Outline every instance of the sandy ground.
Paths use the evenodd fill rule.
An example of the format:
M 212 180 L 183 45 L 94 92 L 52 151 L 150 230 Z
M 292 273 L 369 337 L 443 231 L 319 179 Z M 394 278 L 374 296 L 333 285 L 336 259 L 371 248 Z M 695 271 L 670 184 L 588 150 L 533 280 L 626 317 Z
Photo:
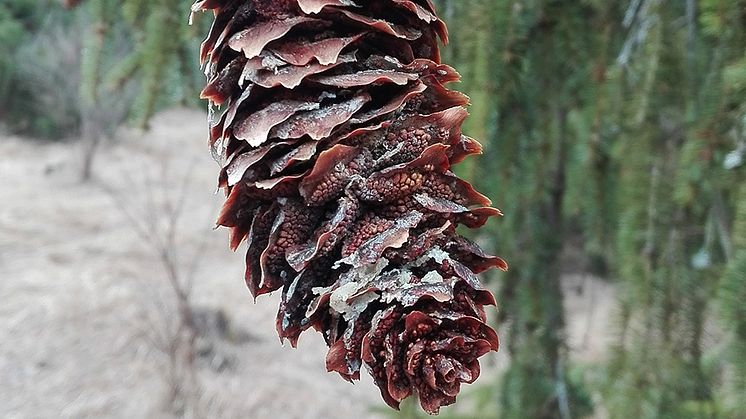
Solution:
M 0 418 L 98 417 L 125 418 L 168 417 L 163 408 L 168 366 L 165 357 L 154 347 L 151 338 L 173 314 L 173 303 L 162 264 L 149 246 L 140 237 L 125 213 L 138 217 L 155 217 L 153 225 L 160 225 L 163 203 L 185 195 L 176 242 L 181 263 L 186 267 L 199 260 L 194 275 L 193 302 L 201 311 L 223 311 L 231 322 L 232 338 L 216 337 L 209 359 L 198 362 L 198 378 L 210 416 L 253 418 L 372 418 L 371 407 L 384 405 L 368 376 L 354 386 L 324 371 L 325 346 L 319 335 L 309 332 L 301 338 L 299 351 L 279 344 L 273 324 L 278 296 L 262 297 L 254 304 L 243 282 L 243 254 L 227 251 L 227 231 L 211 229 L 222 198 L 215 190 L 216 167 L 205 145 L 205 117 L 200 111 L 176 110 L 159 115 L 148 133 L 123 129 L 116 140 L 103 148 L 96 159 L 94 182 L 78 182 L 79 145 L 72 143 L 47 143 L 8 137 L 0 138 Z M 594 362 L 603 358 L 613 306 L 613 289 L 602 281 L 572 275 L 565 280 L 568 293 L 568 335 L 573 358 Z M 492 374 L 507 363 L 505 353 L 488 355 L 485 374 Z

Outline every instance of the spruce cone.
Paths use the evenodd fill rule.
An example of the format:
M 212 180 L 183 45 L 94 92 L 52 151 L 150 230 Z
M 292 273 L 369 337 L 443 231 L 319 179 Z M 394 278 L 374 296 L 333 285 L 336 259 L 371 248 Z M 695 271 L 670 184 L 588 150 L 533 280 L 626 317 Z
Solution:
M 479 376 L 479 357 L 499 347 L 496 333 L 485 324 L 484 305 L 495 305 L 493 296 L 474 275 L 492 267 L 508 268 L 502 259 L 489 255 L 455 232 L 458 225 L 478 228 L 500 211 L 490 207 L 490 201 L 450 171 L 451 165 L 482 150 L 478 143 L 460 132 L 468 98 L 443 86 L 460 78 L 453 69 L 440 63 L 437 37 L 446 42 L 447 32 L 429 0 L 202 0 L 194 4 L 193 11 L 213 10 L 216 20 L 200 51 L 209 81 L 201 95 L 211 103 L 210 145 L 222 168 L 219 183 L 228 195 L 217 224 L 231 229 L 231 245 L 235 250 L 245 238 L 248 243 L 246 281 L 253 296 L 283 290 L 276 326 L 280 336 L 295 345 L 300 334 L 311 326 L 322 333 L 330 348 L 325 365 L 349 380 L 357 379 L 364 363 L 388 404 L 397 409 L 400 401 L 416 392 L 424 409 L 431 414 L 454 402 L 462 382 L 471 383 Z
M 81 1 L 82 0 L 61 0 L 62 5 L 66 8 L 71 9 L 76 7 Z

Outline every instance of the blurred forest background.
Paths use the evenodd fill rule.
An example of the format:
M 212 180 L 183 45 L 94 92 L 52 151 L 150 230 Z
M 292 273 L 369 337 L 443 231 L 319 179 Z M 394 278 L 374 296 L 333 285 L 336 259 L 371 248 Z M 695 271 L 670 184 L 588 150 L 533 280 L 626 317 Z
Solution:
M 507 215 L 493 222 L 477 239 L 510 262 L 511 272 L 487 278 L 499 296 L 503 351 L 511 362 L 492 380 L 486 377 L 463 396 L 469 409 L 444 410 L 444 417 L 491 418 L 746 418 L 746 0 L 436 0 L 452 39 L 443 58 L 464 76 L 459 88 L 473 99 L 465 131 L 485 144 L 485 156 L 469 160 L 459 169 Z M 0 123 L 7 134 L 58 141 L 78 139 L 81 151 L 80 178 L 95 176 L 97 151 L 117 141 L 114 132 L 122 123 L 147 128 L 156 111 L 176 106 L 205 107 L 197 100 L 203 80 L 197 57 L 199 43 L 209 24 L 210 16 L 195 16 L 193 27 L 187 24 L 189 4 L 182 0 L 88 0 L 69 12 L 55 0 L 0 0 Z M 606 281 L 616 292 L 608 333 L 612 338 L 601 361 L 576 360 L 567 340 L 567 292 L 583 292 L 562 284 L 568 274 L 590 275 Z M 425 416 L 409 406 L 395 417 Z

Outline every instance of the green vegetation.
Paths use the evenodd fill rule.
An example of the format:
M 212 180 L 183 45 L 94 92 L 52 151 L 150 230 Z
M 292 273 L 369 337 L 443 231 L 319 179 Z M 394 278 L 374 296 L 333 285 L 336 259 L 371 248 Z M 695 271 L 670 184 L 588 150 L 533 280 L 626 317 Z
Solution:
M 499 384 L 478 390 L 496 400 L 478 411 L 478 417 L 521 418 L 583 417 L 591 412 L 591 391 L 611 417 L 670 418 L 735 418 L 744 413 L 746 268 L 744 258 L 743 191 L 746 144 L 746 2 L 727 0 L 654 1 L 534 0 L 440 1 L 454 37 L 447 56 L 465 77 L 464 90 L 473 98 L 471 132 L 485 139 L 485 156 L 475 169 L 475 181 L 507 215 L 493 224 L 492 237 L 496 252 L 508 256 L 513 270 L 499 279 L 502 319 L 509 333 L 503 339 L 511 356 L 511 365 Z M 585 254 L 579 268 L 614 280 L 621 291 L 617 338 L 608 362 L 602 365 L 576 365 L 568 356 L 563 330 L 560 272 L 578 268 L 559 258 L 570 237 L 581 237 Z M 726 336 L 714 343 L 711 334 Z
M 61 72 L 54 72 L 52 68 L 48 68 L 49 57 L 41 54 L 40 48 L 44 40 L 48 40 L 59 34 L 61 27 L 69 24 L 69 19 L 59 10 L 55 10 L 54 3 L 50 0 L 20 0 L 0 2 L 0 118 L 14 131 L 41 136 L 52 136 L 57 131 L 66 131 L 80 124 L 77 116 L 60 106 L 55 113 L 48 108 L 55 102 L 59 105 L 66 103 L 71 98 L 66 96 L 76 88 Z M 75 49 L 58 50 L 56 59 L 67 52 L 75 53 Z M 49 22 L 56 19 L 60 24 L 52 28 Z M 50 52 L 60 44 L 47 46 Z M 47 87 L 58 85 L 57 89 L 53 90 Z
M 106 0 L 84 1 L 74 10 L 65 10 L 58 0 L 15 0 L 0 2 L 0 120 L 13 132 L 34 137 L 61 138 L 80 136 L 103 136 L 126 118 L 144 127 L 157 109 L 174 105 L 199 105 L 198 94 L 203 78 L 198 62 L 198 47 L 209 20 L 201 18 L 194 27 L 188 24 L 188 7 L 174 0 L 145 1 L 141 0 L 114 1 Z

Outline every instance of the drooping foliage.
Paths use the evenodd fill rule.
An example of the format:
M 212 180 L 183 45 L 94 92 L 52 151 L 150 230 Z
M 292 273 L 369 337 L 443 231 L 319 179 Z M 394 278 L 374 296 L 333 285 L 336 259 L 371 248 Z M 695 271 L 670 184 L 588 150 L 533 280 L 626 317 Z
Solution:
M 651 1 L 627 12 L 630 30 L 619 58 L 618 78 L 622 120 L 621 131 L 614 145 L 615 160 L 619 162 L 619 183 L 617 203 L 624 203 L 620 210 L 616 236 L 617 270 L 623 283 L 621 336 L 610 369 L 609 403 L 614 411 L 628 416 L 683 418 L 727 414 L 719 404 L 721 375 L 729 366 L 711 364 L 706 329 L 722 271 L 734 254 L 731 239 L 737 237 L 737 230 L 729 231 L 740 174 L 727 164 L 727 156 L 744 140 L 732 136 L 744 115 L 744 109 L 734 109 L 733 83 L 727 80 L 728 62 L 743 55 L 743 6 L 743 2 L 681 2 Z M 717 22 L 724 17 L 731 22 Z

